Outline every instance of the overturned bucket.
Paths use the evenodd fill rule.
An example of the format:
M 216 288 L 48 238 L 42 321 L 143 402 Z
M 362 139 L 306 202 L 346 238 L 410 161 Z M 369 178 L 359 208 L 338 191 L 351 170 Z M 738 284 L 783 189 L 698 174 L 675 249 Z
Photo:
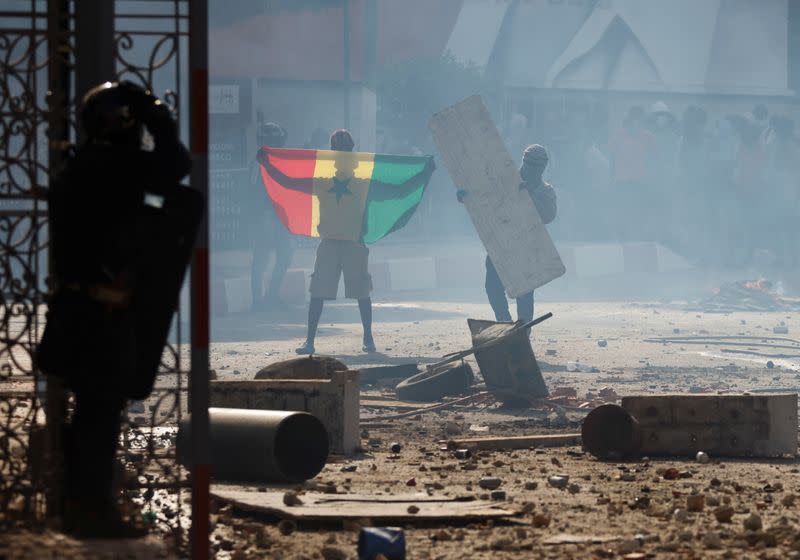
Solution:
M 604 459 L 627 457 L 637 455 L 639 450 L 641 434 L 638 420 L 620 406 L 613 404 L 604 404 L 591 411 L 583 421 L 581 433 L 583 446 L 586 451 L 599 458 Z
M 215 479 L 272 482 L 297 482 L 307 480 L 317 475 L 325 465 L 328 454 L 328 437 L 324 425 L 314 416 L 305 412 L 219 408 L 209 408 L 211 473 Z M 191 462 L 191 429 L 190 416 L 181 420 L 177 443 L 180 462 L 186 465 Z

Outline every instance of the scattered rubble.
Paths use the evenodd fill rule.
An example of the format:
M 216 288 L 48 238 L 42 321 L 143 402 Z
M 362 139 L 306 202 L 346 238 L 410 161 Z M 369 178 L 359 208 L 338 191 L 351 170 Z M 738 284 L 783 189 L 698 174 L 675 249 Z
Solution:
M 569 475 L 555 475 L 548 477 L 548 483 L 551 487 L 560 489 L 567 488 L 569 481 Z
M 734 508 L 728 505 L 720 506 L 713 510 L 714 515 L 717 521 L 721 523 L 730 523 L 732 518 L 735 512 Z
M 755 513 L 751 513 L 748 517 L 743 520 L 743 525 L 746 530 L 751 531 L 759 531 L 762 527 L 762 520 L 760 516 Z
M 702 494 L 695 494 L 687 497 L 686 502 L 686 509 L 690 512 L 699 512 L 703 510 L 705 506 L 705 496 Z
M 502 479 L 495 477 L 482 477 L 479 481 L 479 486 L 482 488 L 492 490 L 499 488 L 502 484 Z
M 383 423 L 380 416 L 392 414 L 392 391 L 370 390 L 388 404 L 377 413 L 370 408 L 371 422 L 355 432 L 365 453 L 350 457 L 332 456 L 317 477 L 294 488 L 263 486 L 258 494 L 277 493 L 277 501 L 288 511 L 304 510 L 316 500 L 331 499 L 331 508 L 347 509 L 348 520 L 318 523 L 301 518 L 278 521 L 237 508 L 214 514 L 214 549 L 220 557 L 354 558 L 357 532 L 379 522 L 365 516 L 365 503 L 377 509 L 385 506 L 365 501 L 402 498 L 400 526 L 405 527 L 409 558 L 427 555 L 443 559 L 466 557 L 582 557 L 638 559 L 668 557 L 740 557 L 791 558 L 796 545 L 797 465 L 789 461 L 729 461 L 709 448 L 695 449 L 681 458 L 641 457 L 634 461 L 612 458 L 601 462 L 581 450 L 580 439 L 570 441 L 585 415 L 569 407 L 592 409 L 606 397 L 619 404 L 621 395 L 666 393 L 695 387 L 715 393 L 725 387 L 790 386 L 795 374 L 776 358 L 768 374 L 763 358 L 746 367 L 721 361 L 716 369 L 705 361 L 697 369 L 666 366 L 684 343 L 687 351 L 716 352 L 718 347 L 684 341 L 648 346 L 637 367 L 596 361 L 598 355 L 609 356 L 627 341 L 616 332 L 605 331 L 610 347 L 588 344 L 582 332 L 574 349 L 562 345 L 567 336 L 559 336 L 558 356 L 580 356 L 604 372 L 599 376 L 564 371 L 565 361 L 555 361 L 544 369 L 552 401 L 545 399 L 526 409 L 505 408 L 495 403 L 470 401 L 420 416 L 414 415 Z M 524 526 L 481 520 L 422 522 L 429 507 L 423 498 L 474 504 L 487 500 L 488 507 L 508 509 L 510 518 Z M 735 314 L 728 320 L 752 339 L 742 342 L 748 345 L 771 333 L 778 320 L 749 316 L 745 326 Z M 687 336 L 701 331 L 687 319 L 671 318 Z M 646 337 L 671 331 L 674 326 L 663 323 L 646 332 Z M 545 447 L 545 438 L 563 438 L 557 446 Z M 668 313 L 650 314 L 650 321 L 662 321 Z M 499 480 L 495 488 L 483 486 L 483 479 Z M 471 426 L 485 428 L 489 433 L 474 433 L 470 438 Z M 582 347 L 591 347 L 595 354 L 582 354 Z M 485 440 L 462 447 L 463 440 Z M 456 426 L 454 435 L 445 433 L 447 426 Z M 162 520 L 162 510 L 153 507 L 155 516 Z M 134 451 L 129 458 L 136 461 L 142 452 Z M 563 405 L 562 414 L 553 413 L 557 404 Z M 532 438 L 524 444 L 511 438 Z

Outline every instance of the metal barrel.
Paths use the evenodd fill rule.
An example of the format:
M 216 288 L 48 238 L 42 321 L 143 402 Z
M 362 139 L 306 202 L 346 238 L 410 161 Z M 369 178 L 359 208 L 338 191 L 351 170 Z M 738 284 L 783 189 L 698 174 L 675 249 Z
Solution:
M 641 433 L 638 420 L 620 406 L 613 404 L 605 404 L 594 409 L 585 418 L 582 425 L 581 436 L 584 449 L 596 457 L 603 459 L 608 459 L 633 456 L 639 452 Z
M 297 482 L 307 480 L 317 475 L 325 465 L 328 454 L 328 436 L 324 425 L 314 416 L 305 412 L 219 408 L 209 408 L 211 471 L 213 477 L 219 480 L 232 480 L 274 482 Z M 179 459 L 184 465 L 191 464 L 191 417 L 186 417 L 181 421 L 177 440 Z

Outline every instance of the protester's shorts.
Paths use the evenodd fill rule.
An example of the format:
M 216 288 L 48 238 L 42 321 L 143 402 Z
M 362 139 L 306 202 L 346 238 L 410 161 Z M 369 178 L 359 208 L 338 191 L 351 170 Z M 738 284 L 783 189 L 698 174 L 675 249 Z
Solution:
M 364 299 L 370 296 L 372 289 L 372 281 L 368 269 L 368 260 L 369 250 L 364 243 L 349 241 L 323 239 L 317 249 L 315 265 L 310 284 L 310 291 L 311 297 L 332 300 L 336 299 L 340 277 L 344 275 L 345 297 L 355 299 Z

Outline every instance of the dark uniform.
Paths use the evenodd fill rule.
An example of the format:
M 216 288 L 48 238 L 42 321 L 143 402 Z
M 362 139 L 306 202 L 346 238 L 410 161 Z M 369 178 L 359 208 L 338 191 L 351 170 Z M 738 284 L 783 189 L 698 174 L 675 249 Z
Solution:
M 48 194 L 54 289 L 48 308 L 46 329 L 37 353 L 38 366 L 45 374 L 62 376 L 75 395 L 75 409 L 66 449 L 64 481 L 64 529 L 82 537 L 119 537 L 136 535 L 139 531 L 121 521 L 112 487 L 112 474 L 122 412 L 127 398 L 144 398 L 152 388 L 157 360 L 165 340 L 172 309 L 153 310 L 136 301 L 135 290 L 156 284 L 141 265 L 168 244 L 158 233 L 144 230 L 156 221 L 147 217 L 147 204 L 169 206 L 180 187 L 178 183 L 190 170 L 190 156 L 178 138 L 177 128 L 168 108 L 142 88 L 126 82 L 100 85 L 85 96 L 80 120 L 89 139 L 70 156 L 64 170 L 54 179 Z M 175 301 L 186 262 L 175 267 L 180 277 L 165 280 L 174 292 L 164 301 Z M 148 152 L 140 147 L 144 124 L 153 137 L 155 145 Z M 136 335 L 143 330 L 157 331 L 155 338 Z M 186 259 L 193 237 L 182 242 Z M 161 301 L 156 294 L 149 301 Z
M 542 174 L 548 162 L 547 152 L 541 145 L 531 145 L 523 152 L 523 163 L 519 173 L 523 180 L 520 186 L 521 190 L 526 190 L 531 197 L 544 224 L 549 224 L 555 219 L 557 210 L 556 193 L 552 186 L 542 180 Z M 487 254 L 486 263 L 486 269 L 485 290 L 497 321 L 512 321 L 504 287 L 491 260 Z M 525 322 L 529 321 L 533 318 L 534 306 L 534 300 L 533 291 L 516 298 L 517 306 L 518 320 Z

